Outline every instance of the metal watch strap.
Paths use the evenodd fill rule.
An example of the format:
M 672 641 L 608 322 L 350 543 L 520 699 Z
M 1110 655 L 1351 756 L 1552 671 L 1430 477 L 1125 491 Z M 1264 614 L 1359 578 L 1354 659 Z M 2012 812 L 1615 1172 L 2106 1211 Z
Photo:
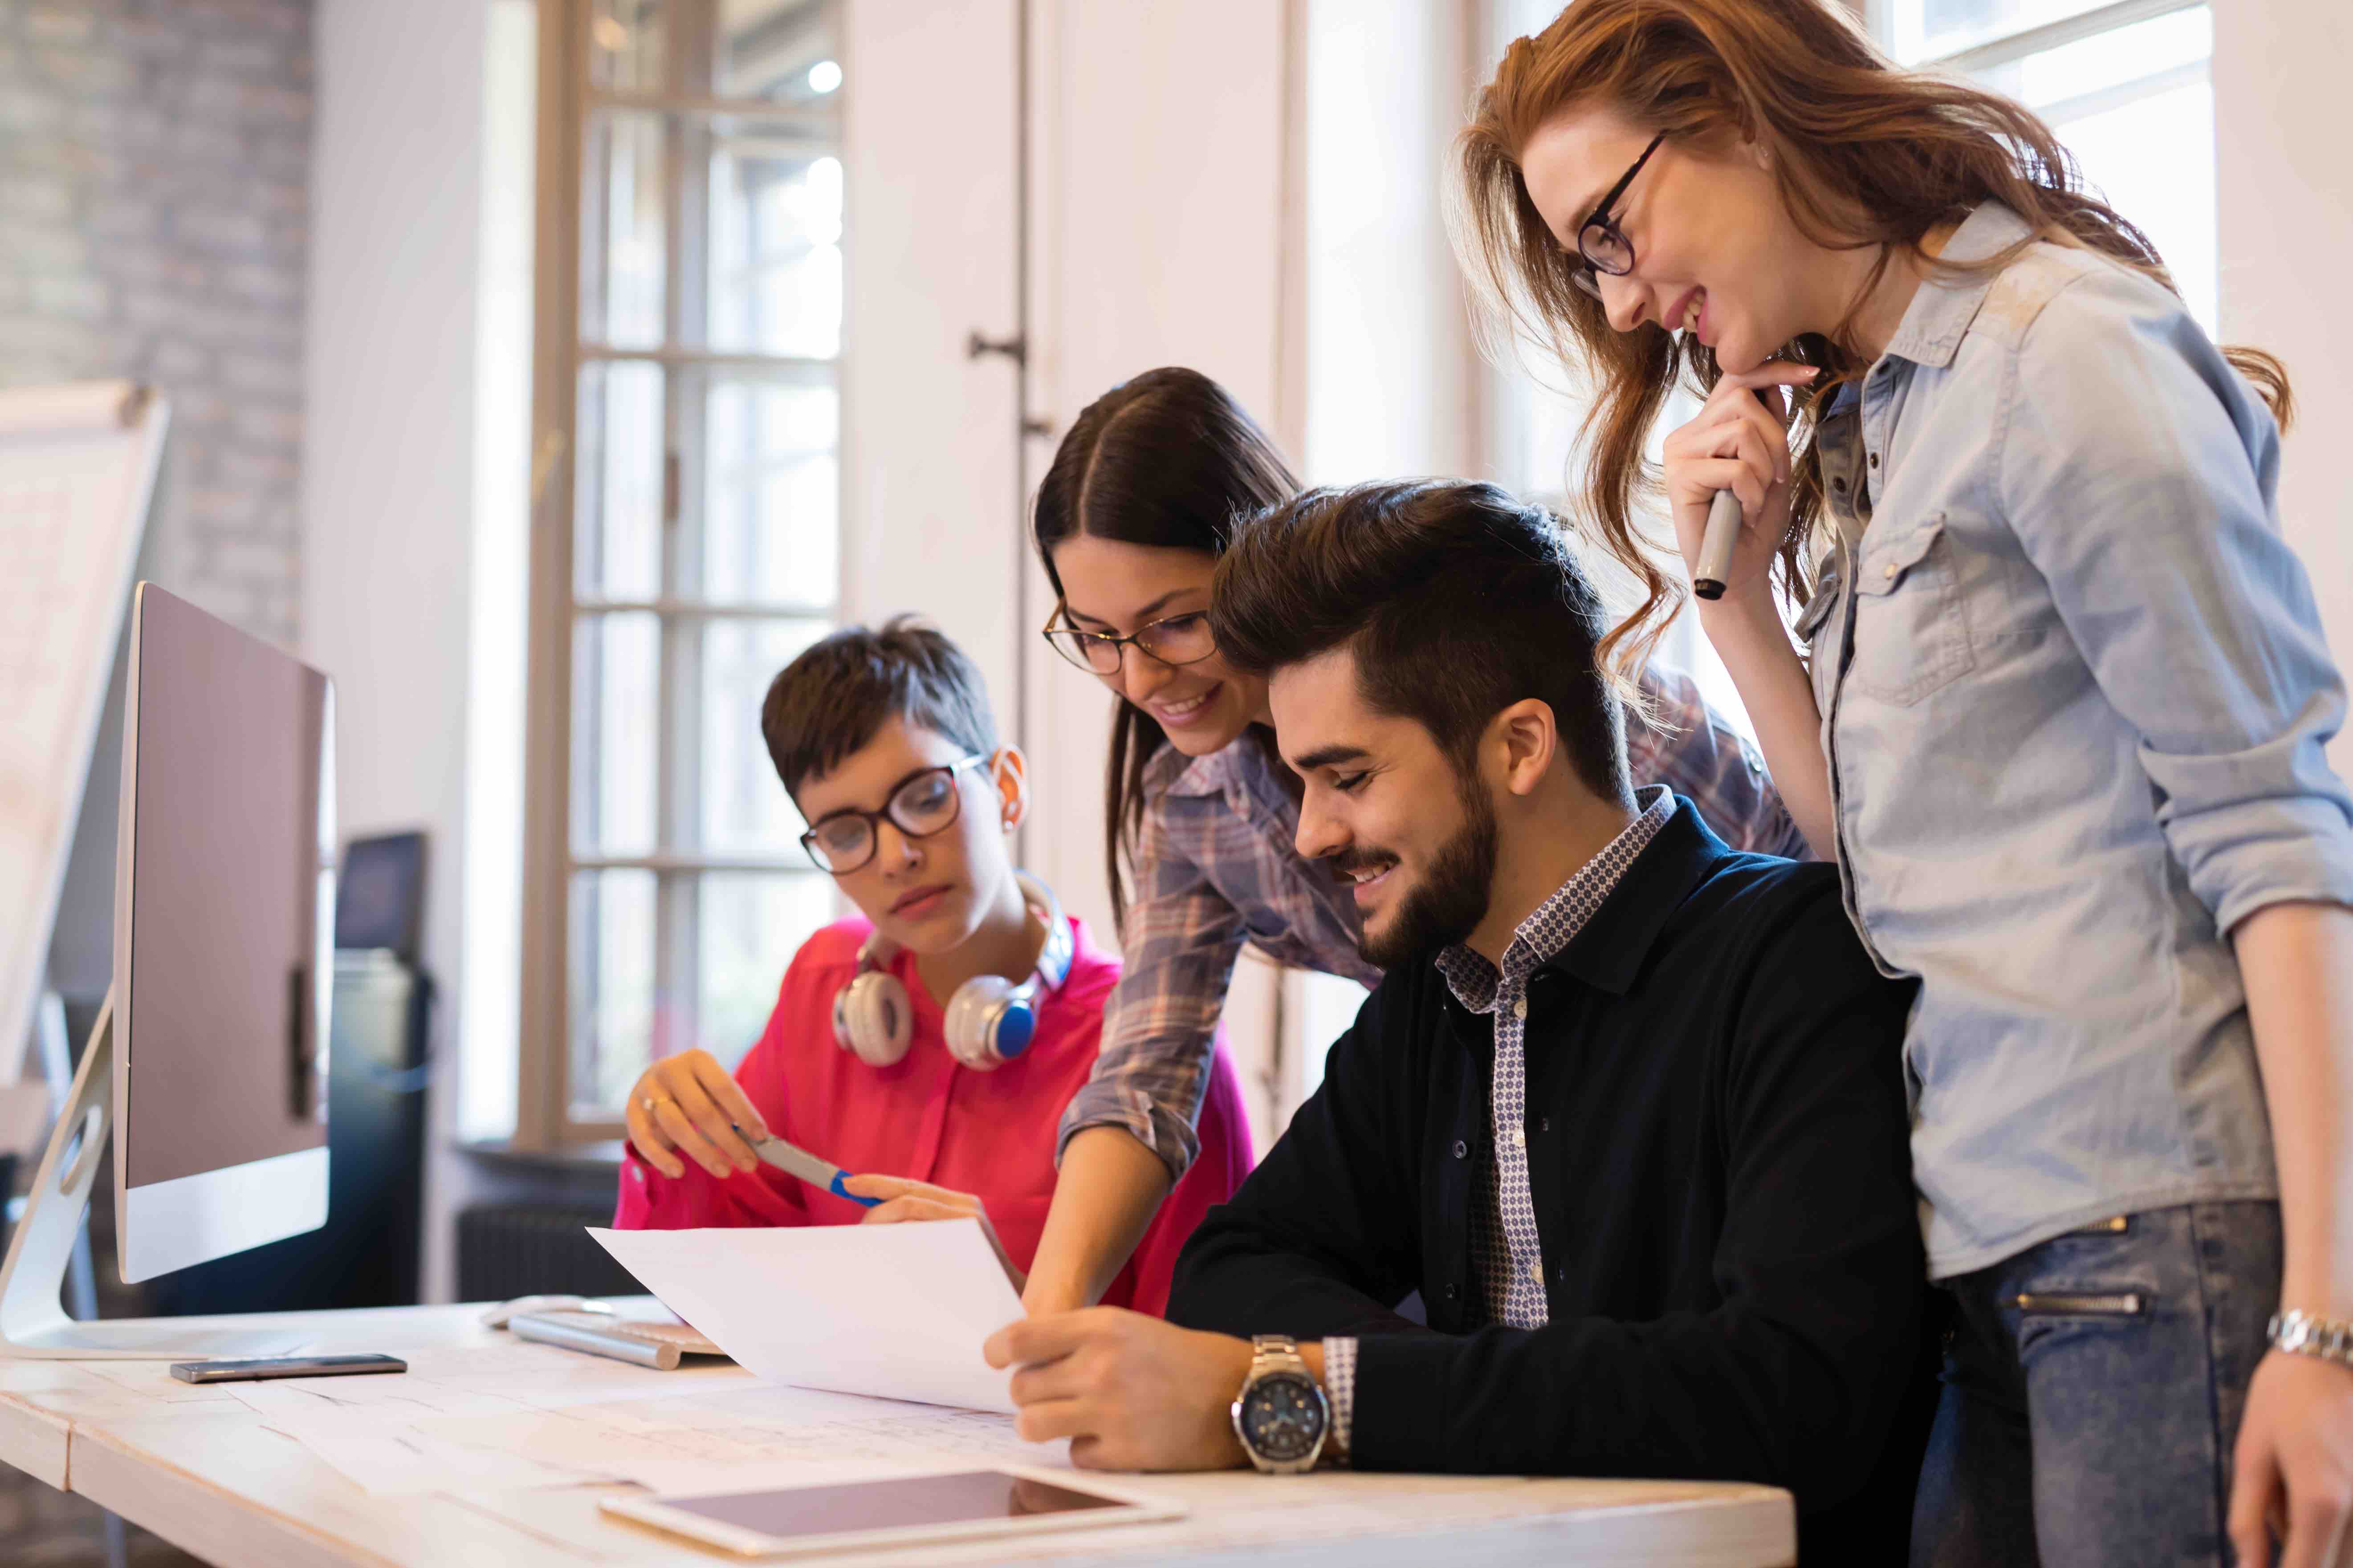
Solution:
M 1264 1373 L 1279 1370 L 1291 1371 L 1312 1375 L 1306 1363 L 1299 1354 L 1295 1337 L 1280 1334 L 1261 1334 L 1252 1337 L 1253 1359 L 1244 1384 Z
M 2267 1338 L 2272 1346 L 2284 1352 L 2311 1356 L 2353 1367 L 2353 1322 L 2317 1318 L 2294 1309 L 2275 1314 L 2269 1321 Z
M 1324 1401 L 1324 1428 L 1313 1451 L 1299 1462 L 1277 1462 L 1263 1458 L 1251 1446 L 1242 1427 L 1242 1411 L 1252 1391 L 1261 1379 L 1279 1374 L 1293 1375 L 1306 1380 L 1322 1395 L 1321 1384 L 1299 1352 L 1294 1337 L 1280 1334 L 1260 1334 L 1252 1337 L 1252 1359 L 1242 1386 L 1232 1405 L 1235 1431 L 1254 1468 L 1266 1474 L 1299 1474 L 1313 1469 L 1330 1437 L 1329 1401 Z

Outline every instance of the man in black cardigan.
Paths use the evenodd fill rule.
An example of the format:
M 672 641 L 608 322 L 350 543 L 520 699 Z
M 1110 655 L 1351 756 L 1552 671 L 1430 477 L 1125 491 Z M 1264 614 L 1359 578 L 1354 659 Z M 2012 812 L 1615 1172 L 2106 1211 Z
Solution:
M 1912 988 L 1877 975 L 1847 922 L 1833 870 L 1729 851 L 1687 799 L 1630 788 L 1619 711 L 1594 658 L 1602 607 L 1546 515 L 1486 486 L 1421 482 L 1309 493 L 1245 528 L 1219 566 L 1211 620 L 1227 665 L 1267 676 L 1281 752 L 1303 784 L 1296 847 L 1355 884 L 1366 953 L 1388 973 L 1328 1057 L 1324 1082 L 1231 1203 L 1211 1212 L 1183 1253 L 1166 1324 L 1103 1309 L 1014 1325 L 991 1341 L 1033 1438 L 1070 1436 L 1076 1463 L 1137 1469 L 1281 1463 L 1310 1449 L 1358 1468 L 1754 1479 L 1796 1493 L 1806 1561 L 1901 1562 L 1933 1388 L 1923 1328 L 1925 1268 L 1909 1177 L 1900 1048 Z M 1399 1312 L 1418 1294 L 1427 1322 Z

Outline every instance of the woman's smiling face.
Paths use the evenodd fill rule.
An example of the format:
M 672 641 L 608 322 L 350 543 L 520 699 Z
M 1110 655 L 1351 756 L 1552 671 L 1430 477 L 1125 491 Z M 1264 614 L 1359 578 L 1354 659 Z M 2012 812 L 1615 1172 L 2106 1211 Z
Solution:
M 1612 328 L 1623 333 L 1649 325 L 1694 333 L 1728 374 L 1754 370 L 1798 333 L 1834 326 L 1843 297 L 1825 301 L 1824 252 L 1800 234 L 1788 212 L 1767 159 L 1754 143 L 1736 143 L 1710 153 L 1669 138 L 1643 163 L 1609 213 L 1631 244 L 1635 259 L 1629 273 L 1596 279 Z M 1530 199 L 1561 248 L 1575 253 L 1582 226 L 1599 201 L 1643 155 L 1654 134 L 1604 103 L 1570 104 L 1541 126 L 1520 151 L 1521 174 Z
M 1153 623 L 1208 611 L 1215 559 L 1204 551 L 1122 542 L 1082 533 L 1059 542 L 1051 551 L 1053 569 L 1064 590 L 1063 615 L 1080 631 L 1129 637 Z M 1264 682 L 1229 671 L 1216 653 L 1196 662 L 1172 667 L 1129 645 L 1117 673 L 1102 676 L 1106 685 L 1152 717 L 1176 748 L 1189 756 L 1208 755 L 1233 742 L 1265 708 Z

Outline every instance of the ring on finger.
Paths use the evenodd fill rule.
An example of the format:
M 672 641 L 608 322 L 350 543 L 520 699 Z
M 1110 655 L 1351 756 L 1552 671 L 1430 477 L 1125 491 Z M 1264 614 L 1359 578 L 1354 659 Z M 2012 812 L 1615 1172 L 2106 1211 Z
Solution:
M 675 1103 L 674 1100 L 670 1096 L 649 1093 L 640 1098 L 640 1106 L 649 1115 L 656 1113 L 661 1106 Z

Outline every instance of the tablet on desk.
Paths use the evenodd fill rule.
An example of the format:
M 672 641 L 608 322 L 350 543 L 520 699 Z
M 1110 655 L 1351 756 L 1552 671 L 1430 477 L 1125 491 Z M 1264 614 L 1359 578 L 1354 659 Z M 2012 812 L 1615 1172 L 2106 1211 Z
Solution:
M 1050 1531 L 1174 1520 L 1184 1516 L 1185 1507 L 1108 1488 L 1067 1473 L 1005 1468 L 746 1492 L 602 1500 L 602 1510 L 744 1557 L 774 1557 L 1027 1534 Z

